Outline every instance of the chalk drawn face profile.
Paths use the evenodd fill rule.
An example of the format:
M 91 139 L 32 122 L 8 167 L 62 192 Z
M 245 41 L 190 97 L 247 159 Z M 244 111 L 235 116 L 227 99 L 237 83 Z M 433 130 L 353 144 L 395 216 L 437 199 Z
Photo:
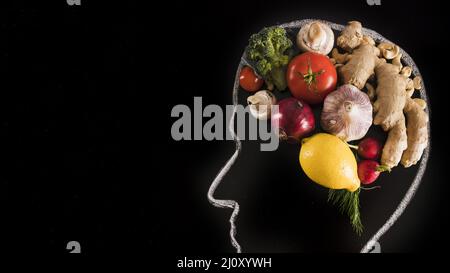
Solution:
M 237 70 L 233 87 L 233 102 L 234 108 L 229 125 L 228 129 L 235 142 L 235 151 L 214 179 L 209 189 L 207 196 L 211 204 L 220 208 L 228 208 L 232 210 L 229 222 L 230 224 L 230 237 L 231 243 L 238 253 L 243 251 L 236 237 L 237 228 L 236 221 L 240 208 L 238 202 L 234 200 L 222 200 L 214 198 L 214 193 L 224 177 L 236 161 L 241 151 L 241 142 L 234 130 L 234 120 L 238 103 L 239 77 L 239 73 L 243 66 L 249 65 L 243 54 Z M 376 252 L 378 242 L 382 236 L 386 233 L 402 214 L 412 199 L 420 184 L 425 171 L 429 156 L 431 147 L 431 138 L 430 131 L 431 121 L 428 124 L 428 145 L 424 152 L 416 174 L 406 193 L 401 199 L 397 207 L 386 221 L 369 240 L 360 251 L 361 253 Z M 411 67 L 415 76 L 421 76 L 420 72 L 413 60 L 404 50 L 400 49 L 402 56 L 402 62 L 406 65 Z M 305 25 L 317 19 L 304 19 L 306 20 L 295 21 L 279 25 L 286 29 L 298 29 Z M 363 34 L 372 37 L 377 43 L 382 42 L 393 43 L 376 32 L 367 28 L 363 28 Z M 333 30 L 339 32 L 346 26 L 321 20 L 317 20 L 330 26 Z M 420 98 L 430 105 L 427 97 L 425 85 L 423 84 L 420 94 Z M 426 111 L 429 117 L 431 117 L 431 109 L 427 107 Z

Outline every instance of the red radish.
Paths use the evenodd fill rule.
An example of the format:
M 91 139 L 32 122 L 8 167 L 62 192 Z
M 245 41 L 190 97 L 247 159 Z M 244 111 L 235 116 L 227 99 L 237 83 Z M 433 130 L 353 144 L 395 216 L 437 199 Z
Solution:
M 369 137 L 364 139 L 359 143 L 358 148 L 358 154 L 362 157 L 366 159 L 377 159 L 379 156 L 381 152 L 382 146 L 378 139 L 371 137 Z
M 298 99 L 291 97 L 281 100 L 278 104 L 279 108 L 278 113 L 272 115 L 272 122 L 273 130 L 278 133 L 281 140 L 290 140 L 296 142 L 300 141 L 302 138 L 312 132 L 315 128 L 315 122 L 314 115 L 309 105 Z
M 380 173 L 386 171 L 390 171 L 390 169 L 384 165 L 380 165 L 377 161 L 371 160 L 364 160 L 358 163 L 358 176 L 362 184 L 363 184 L 367 185 L 372 183 L 379 177 Z

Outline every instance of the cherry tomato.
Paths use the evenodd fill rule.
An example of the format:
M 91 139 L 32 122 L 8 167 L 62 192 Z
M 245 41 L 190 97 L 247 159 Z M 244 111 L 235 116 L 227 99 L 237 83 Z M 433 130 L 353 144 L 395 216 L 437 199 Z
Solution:
M 293 58 L 288 65 L 287 74 L 287 81 L 291 94 L 298 99 L 301 99 L 310 104 L 317 104 L 323 102 L 324 98 L 331 92 L 335 90 L 337 81 L 337 73 L 335 68 L 327 56 L 312 52 L 307 52 Z
M 245 90 L 249 92 L 255 92 L 261 89 L 262 86 L 264 82 L 264 80 L 260 78 L 254 73 L 253 69 L 247 66 L 246 66 L 244 67 L 243 67 L 240 73 L 240 75 L 239 82 L 241 87 Z

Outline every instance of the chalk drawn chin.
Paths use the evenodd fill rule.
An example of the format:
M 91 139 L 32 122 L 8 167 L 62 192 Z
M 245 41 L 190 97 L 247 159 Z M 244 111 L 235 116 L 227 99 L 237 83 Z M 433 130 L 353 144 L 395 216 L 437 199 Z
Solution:
M 423 154 L 416 174 L 412 183 L 406 193 L 393 213 L 387 220 L 368 241 L 360 251 L 362 253 L 367 253 L 372 251 L 374 242 L 379 242 L 380 238 L 388 231 L 401 215 L 411 201 L 420 184 L 426 168 L 431 148 L 431 107 L 427 97 L 425 83 L 423 82 L 420 91 L 420 97 L 425 101 L 428 106 L 426 109 L 429 117 L 428 130 L 428 144 Z M 232 244 L 237 252 L 241 252 L 241 247 L 235 238 L 236 234 L 236 229 L 235 220 L 239 212 L 239 204 L 234 200 L 220 200 L 214 198 L 214 192 L 221 182 L 223 178 L 235 162 L 241 150 L 241 143 L 234 131 L 234 115 L 233 115 L 228 129 L 233 137 L 236 144 L 236 150 L 215 178 L 211 185 L 207 195 L 208 199 L 214 206 L 222 208 L 229 208 L 233 210 L 230 220 L 230 236 Z M 278 25 L 286 29 L 299 29 L 304 25 L 314 21 L 319 21 L 330 26 L 334 30 L 339 32 L 343 30 L 345 26 L 343 25 L 317 19 L 304 19 Z M 233 87 L 233 104 L 235 108 L 238 104 L 239 78 L 239 73 L 243 66 L 250 65 L 243 54 L 240 61 L 236 74 Z M 419 69 L 407 52 L 400 48 L 402 55 L 402 62 L 412 68 L 412 73 L 416 76 L 421 76 Z M 372 37 L 377 43 L 382 42 L 393 43 L 375 31 L 371 30 L 367 28 L 363 28 L 363 34 Z

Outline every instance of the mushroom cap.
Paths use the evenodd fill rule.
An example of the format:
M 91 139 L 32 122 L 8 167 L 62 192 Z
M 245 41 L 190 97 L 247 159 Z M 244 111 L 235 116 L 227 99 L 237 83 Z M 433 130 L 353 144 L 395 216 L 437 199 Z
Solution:
M 248 97 L 247 99 L 247 103 L 248 103 L 251 115 L 257 119 L 262 120 L 266 120 L 270 118 L 271 114 L 271 106 L 276 104 L 276 98 L 270 91 L 266 90 L 262 90 L 257 92 L 253 95 Z
M 318 21 L 314 21 L 303 26 L 299 31 L 297 35 L 297 46 L 303 51 L 308 51 L 326 55 L 330 53 L 333 47 L 334 43 L 334 34 L 331 28 L 327 25 Z

